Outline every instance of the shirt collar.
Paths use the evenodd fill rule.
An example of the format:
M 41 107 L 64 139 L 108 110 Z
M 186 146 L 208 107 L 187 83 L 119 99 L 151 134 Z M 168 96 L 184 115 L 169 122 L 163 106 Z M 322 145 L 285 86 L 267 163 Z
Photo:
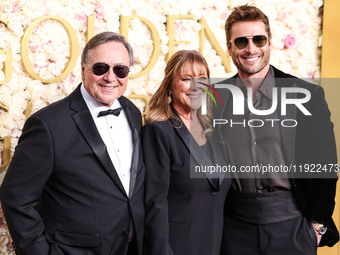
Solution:
M 115 109 L 121 107 L 119 100 L 115 100 L 112 105 L 110 108 L 109 106 L 109 108 L 103 105 L 96 100 L 89 94 L 85 88 L 83 82 L 80 89 L 81 91 L 81 93 L 90 111 L 92 116 L 95 118 L 97 117 L 100 111 L 104 111 L 110 109 Z
M 270 66 L 269 70 L 264 80 L 258 90 L 261 93 L 266 97 L 272 101 L 272 95 L 274 86 L 275 88 L 274 70 L 272 66 Z
M 255 93 L 255 94 L 258 99 L 261 95 L 261 94 L 267 98 L 272 101 L 272 93 L 274 86 L 275 88 L 274 70 L 272 66 L 270 64 L 269 70 L 265 78 L 259 88 Z M 245 88 L 240 78 L 238 76 L 236 83 L 237 86 L 242 89 L 243 92 L 247 92 L 245 90 Z

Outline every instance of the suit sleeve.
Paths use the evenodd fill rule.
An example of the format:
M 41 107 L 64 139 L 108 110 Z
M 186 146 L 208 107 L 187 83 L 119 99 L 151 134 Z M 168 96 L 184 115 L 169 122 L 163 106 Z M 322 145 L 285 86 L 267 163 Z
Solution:
M 10 233 L 13 239 L 18 254 L 23 255 L 45 255 L 49 254 L 49 245 L 44 234 L 44 225 L 36 208 L 42 195 L 45 185 L 52 172 L 53 166 L 53 156 L 52 141 L 47 126 L 37 117 L 32 116 L 26 122 L 21 136 L 1 187 L 1 203 Z
M 313 178 L 312 181 L 312 199 L 311 197 L 312 204 L 310 208 L 312 208 L 312 213 L 311 218 L 316 221 L 324 224 L 329 227 L 329 232 L 325 234 L 328 235 L 334 230 L 330 227 L 333 225 L 332 216 L 335 204 L 336 185 L 337 179 L 337 172 L 336 168 L 337 162 L 337 156 L 335 140 L 333 128 L 333 124 L 330 119 L 330 112 L 327 105 L 322 87 L 317 87 L 315 94 L 314 92 L 313 113 L 313 117 L 311 123 L 309 123 L 310 129 L 309 137 L 311 152 L 310 156 L 313 163 L 328 167 L 329 175 L 325 178 L 319 179 Z
M 152 123 L 147 125 L 143 128 L 142 137 L 144 155 L 145 169 L 145 225 L 143 254 L 148 255 L 171 255 L 173 254 L 169 245 L 168 205 L 167 199 L 170 181 L 170 174 L 171 164 L 170 155 L 171 151 L 169 145 L 169 137 L 167 131 Z

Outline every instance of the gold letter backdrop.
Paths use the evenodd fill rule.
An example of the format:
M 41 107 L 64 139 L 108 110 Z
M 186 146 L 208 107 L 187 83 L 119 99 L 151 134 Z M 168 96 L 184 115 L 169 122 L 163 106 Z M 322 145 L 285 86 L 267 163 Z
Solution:
M 257 6 L 267 14 L 270 20 L 273 37 L 271 63 L 284 71 L 303 78 L 320 77 L 320 69 L 322 0 L 255 0 L 251 1 L 233 0 L 140 0 L 81 0 L 0 0 L 0 159 L 0 175 L 4 174 L 26 118 L 31 114 L 45 106 L 64 97 L 73 91 L 81 81 L 80 68 L 80 54 L 85 44 L 93 35 L 106 30 L 117 32 L 125 36 L 134 48 L 135 60 L 126 94 L 135 97 L 140 94 L 145 102 L 135 101 L 142 111 L 148 97 L 152 95 L 158 87 L 163 77 L 166 62 L 173 53 L 181 49 L 194 49 L 200 51 L 207 60 L 211 71 L 211 77 L 216 78 L 230 77 L 236 70 L 226 51 L 224 24 L 226 19 L 234 7 L 246 3 Z M 10 240 L 0 211 L 0 254 L 12 254 Z

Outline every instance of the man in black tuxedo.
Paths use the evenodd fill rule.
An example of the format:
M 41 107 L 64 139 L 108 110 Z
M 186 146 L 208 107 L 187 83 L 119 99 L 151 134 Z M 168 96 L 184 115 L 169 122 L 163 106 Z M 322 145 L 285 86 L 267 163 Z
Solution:
M 81 61 L 82 82 L 75 91 L 65 98 L 42 109 L 30 117 L 25 123 L 22 134 L 1 187 L 1 201 L 5 217 L 18 254 L 23 255 L 60 255 L 64 254 L 73 255 L 110 255 L 141 254 L 143 235 L 144 215 L 143 196 L 144 168 L 140 141 L 141 121 L 141 113 L 123 94 L 127 86 L 129 69 L 133 62 L 133 50 L 121 35 L 111 32 L 103 32 L 93 37 L 84 48 Z
M 237 170 L 252 169 L 261 169 L 262 166 L 291 169 L 291 173 L 282 171 L 263 174 L 252 172 L 235 174 L 230 192 L 225 205 L 225 218 L 222 251 L 222 255 L 251 254 L 295 254 L 316 254 L 317 246 L 333 246 L 339 239 L 339 234 L 332 218 L 338 170 L 336 149 L 332 123 L 322 87 L 307 82 L 282 72 L 269 64 L 271 45 L 271 35 L 268 17 L 256 7 L 245 5 L 235 8 L 226 21 L 226 30 L 228 51 L 239 73 L 232 78 L 215 85 L 222 99 L 223 107 L 218 109 L 214 117 L 229 123 L 216 125 L 224 137 L 230 160 Z M 244 111 L 239 114 L 234 114 L 236 103 L 241 96 L 231 95 L 231 90 L 222 89 L 223 84 L 230 84 L 243 95 Z M 286 97 L 296 102 L 305 102 L 298 108 L 288 103 L 286 114 L 280 107 L 284 99 L 281 95 L 286 89 L 292 91 L 298 87 L 303 93 L 288 93 Z M 328 173 L 315 175 L 306 169 L 311 168 L 317 163 Z M 259 115 L 276 103 L 280 106 L 268 115 Z M 247 107 L 248 98 L 254 109 Z M 278 98 L 271 92 L 277 90 Z M 249 87 L 253 90 L 248 92 Z

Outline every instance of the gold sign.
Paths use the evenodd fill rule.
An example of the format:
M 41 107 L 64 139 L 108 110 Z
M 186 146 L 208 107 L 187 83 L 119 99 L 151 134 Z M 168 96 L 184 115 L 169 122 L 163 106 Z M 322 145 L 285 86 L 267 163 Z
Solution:
M 39 80 L 44 83 L 54 83 L 58 82 L 66 77 L 71 72 L 75 65 L 78 57 L 79 51 L 79 45 L 77 36 L 76 32 L 73 28 L 67 21 L 62 18 L 58 16 L 51 16 L 47 15 L 39 18 L 34 21 L 27 28 L 23 36 L 21 46 L 21 51 L 22 61 L 25 71 L 34 79 Z M 69 60 L 65 68 L 61 74 L 57 77 L 49 80 L 46 80 L 40 77 L 34 70 L 30 61 L 29 56 L 29 40 L 36 26 L 41 22 L 49 19 L 56 20 L 62 24 L 66 30 L 70 39 L 70 45 L 71 51 Z
M 30 99 L 27 103 L 27 104 L 26 108 L 24 112 L 26 120 L 31 116 L 32 112 L 32 106 L 33 108 L 32 103 Z
M 168 61 L 175 52 L 175 45 L 178 45 L 182 43 L 186 43 L 187 44 L 191 42 L 185 41 L 175 41 L 175 28 L 174 30 L 175 24 L 175 20 L 178 19 L 194 19 L 194 16 L 192 15 L 168 15 L 167 18 L 167 30 L 169 38 L 168 47 L 169 47 L 169 51 L 167 55 L 166 60 Z
M 0 109 L 1 107 L 4 111 L 8 112 L 9 109 L 8 106 L 4 105 L 1 101 L 0 104 Z
M 230 57 L 226 53 L 221 47 L 215 37 L 213 33 L 207 23 L 203 16 L 201 20 L 200 21 L 201 26 L 202 24 L 202 28 L 200 31 L 200 40 L 199 51 L 203 56 L 203 44 L 204 34 L 206 34 L 208 39 L 209 40 L 219 56 L 220 56 L 222 60 L 222 64 L 224 65 L 226 72 L 230 73 L 231 72 L 230 61 Z
M 33 21 L 26 29 L 21 42 L 21 50 L 22 62 L 24 69 L 33 79 L 38 80 L 46 84 L 58 82 L 70 74 L 75 65 L 79 55 L 79 44 L 76 32 L 70 24 L 64 19 L 59 16 L 55 16 L 45 15 Z M 59 76 L 48 80 L 41 78 L 34 70 L 29 58 L 29 41 L 32 34 L 37 25 L 43 21 L 50 19 L 55 20 L 61 23 L 66 30 L 70 39 L 70 56 L 65 68 Z M 152 69 L 156 63 L 160 55 L 161 47 L 161 43 L 159 34 L 156 28 L 149 19 L 139 16 L 120 16 L 121 21 L 120 32 L 127 40 L 128 38 L 129 21 L 133 19 L 139 19 L 144 23 L 151 32 L 153 44 L 153 50 L 151 58 L 146 67 L 141 71 L 135 74 L 131 74 L 128 78 L 132 79 L 144 75 Z M 229 56 L 222 49 L 203 16 L 199 21 L 202 26 L 199 36 L 199 52 L 203 55 L 203 49 L 204 35 L 209 40 L 219 56 L 222 58 L 222 62 L 225 68 L 226 72 L 231 72 Z M 167 15 L 167 30 L 169 38 L 168 44 L 169 52 L 167 56 L 167 60 L 174 54 L 175 46 L 181 43 L 189 43 L 185 42 L 175 41 L 175 34 L 174 25 L 176 19 L 195 19 L 193 15 Z M 12 50 L 8 50 L 4 51 L 0 51 L 0 53 L 6 53 L 7 59 L 4 64 L 5 79 L 0 82 L 2 84 L 10 80 L 12 73 Z M 87 21 L 86 42 L 94 36 L 94 32 L 95 16 L 88 16 Z M 3 24 L 7 25 L 9 21 L 0 19 Z
M 137 16 L 121 16 L 121 23 L 120 32 L 128 41 L 128 32 L 129 20 L 135 18 L 139 19 L 150 29 L 152 36 L 154 47 L 151 59 L 148 64 L 143 70 L 138 73 L 134 74 L 132 74 L 128 77 L 131 79 L 144 75 L 150 71 L 156 63 L 158 58 L 160 54 L 161 47 L 160 42 L 160 38 L 156 28 L 149 20 L 143 17 Z
M 5 79 L 0 81 L 0 84 L 2 84 L 9 81 L 11 79 L 12 75 L 12 51 L 10 50 L 0 50 L 0 54 L 6 54 L 6 61 L 4 62 L 4 66 L 3 68 L 5 76 Z
M 213 33 L 207 23 L 203 16 L 200 21 L 199 21 L 202 27 L 199 34 L 199 51 L 203 56 L 204 42 L 204 36 L 206 35 L 208 39 L 217 53 L 222 59 L 222 64 L 224 65 L 226 72 L 231 73 L 230 61 L 230 57 L 226 53 L 221 47 L 215 37 Z M 196 18 L 192 15 L 167 15 L 167 30 L 169 38 L 168 46 L 169 48 L 169 52 L 166 59 L 168 61 L 175 51 L 174 46 L 182 43 L 190 43 L 186 41 L 175 41 L 175 32 L 174 28 L 176 19 L 192 19 Z
M 11 140 L 11 136 L 6 136 L 3 138 L 0 137 L 0 141 L 3 145 L 3 150 L 1 154 L 1 157 L 2 161 L 0 167 L 0 174 L 5 171 L 10 162 L 10 158 Z
M 87 22 L 86 39 L 86 44 L 94 35 L 94 31 L 95 17 L 92 15 L 87 17 Z

